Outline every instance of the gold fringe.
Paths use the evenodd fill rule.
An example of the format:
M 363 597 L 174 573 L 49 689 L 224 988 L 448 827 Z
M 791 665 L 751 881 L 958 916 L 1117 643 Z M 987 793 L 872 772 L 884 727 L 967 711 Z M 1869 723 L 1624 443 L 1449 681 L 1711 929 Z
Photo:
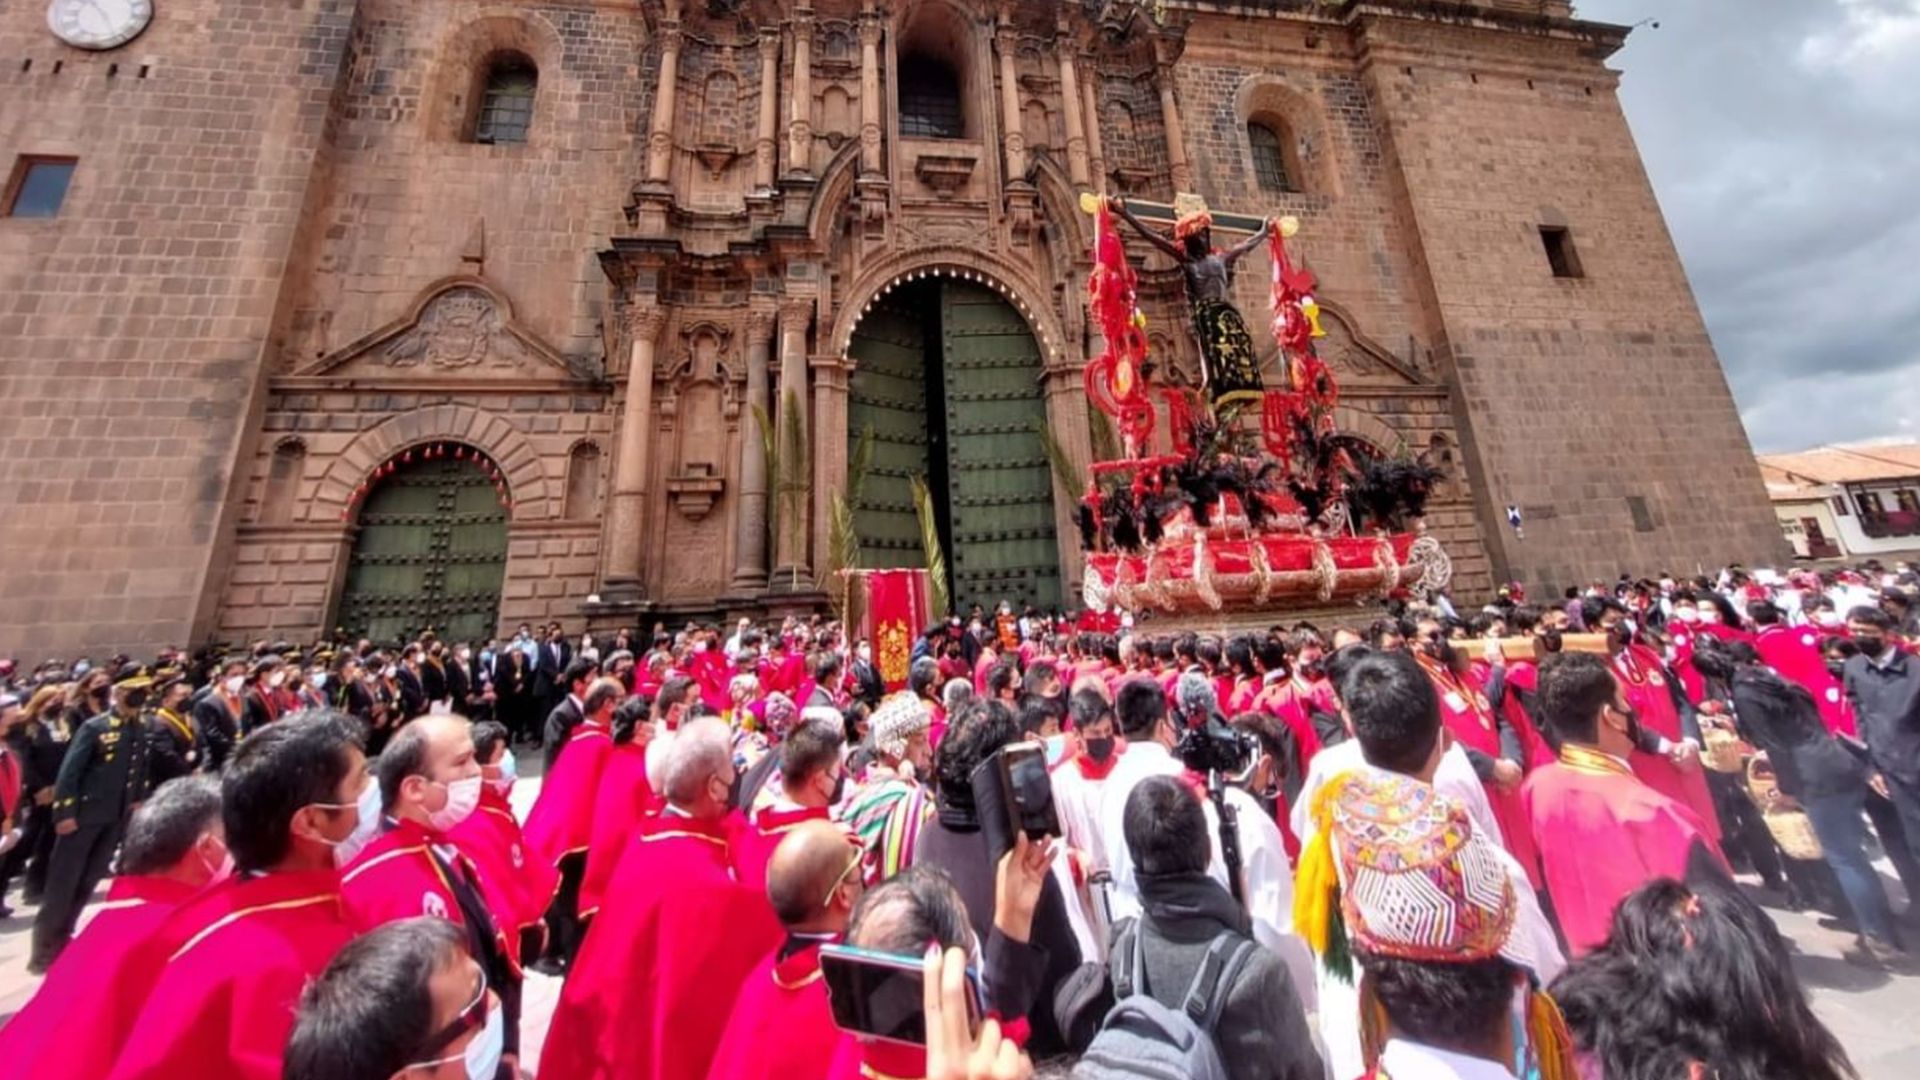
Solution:
M 1573 1039 L 1557 1003 L 1544 991 L 1534 991 L 1529 998 L 1527 1012 L 1528 1041 L 1538 1066 L 1539 1080 L 1576 1080 L 1578 1074 L 1574 1058 Z
M 1296 873 L 1293 915 L 1294 929 L 1313 951 L 1324 959 L 1328 956 L 1334 934 L 1332 924 L 1339 916 L 1339 882 L 1332 849 L 1332 807 L 1339 794 L 1355 773 L 1347 772 L 1333 778 L 1317 792 L 1309 812 L 1316 828 L 1313 838 L 1301 853 Z

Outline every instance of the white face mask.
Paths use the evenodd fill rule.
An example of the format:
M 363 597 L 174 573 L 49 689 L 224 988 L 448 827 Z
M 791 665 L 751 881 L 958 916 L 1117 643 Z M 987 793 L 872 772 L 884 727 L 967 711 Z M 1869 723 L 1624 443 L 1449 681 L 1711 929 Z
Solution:
M 277 671 L 269 675 L 267 681 L 269 686 L 273 688 L 279 688 L 285 683 L 286 677 L 285 673 Z
M 344 839 L 337 841 L 325 841 L 332 846 L 332 855 L 336 866 L 344 868 L 377 836 L 380 828 L 381 797 L 378 783 L 369 782 L 355 804 L 358 819 L 354 828 Z M 331 809 L 340 809 L 339 804 L 315 804 Z
M 1716 624 L 1720 621 L 1718 608 L 1701 608 L 1698 613 L 1699 621 L 1706 624 Z
M 477 775 L 445 784 L 448 793 L 446 803 L 441 809 L 429 812 L 429 825 L 436 830 L 444 832 L 457 826 L 469 817 L 477 806 L 482 786 L 482 778 Z
M 863 644 L 858 647 L 857 652 L 858 657 L 863 661 L 869 661 L 871 656 L 871 651 L 870 646 Z
M 221 883 L 232 877 L 235 870 L 235 860 L 230 850 L 225 850 L 221 861 L 216 867 L 209 867 L 209 885 Z
M 510 791 L 517 777 L 517 763 L 510 749 L 503 753 L 502 760 L 497 764 L 500 771 L 500 776 L 487 782 L 498 794 L 505 795 Z
M 1694 608 L 1680 608 L 1675 611 L 1676 618 L 1685 623 L 1696 623 L 1700 620 L 1700 615 L 1698 610 Z
M 224 687 L 227 693 L 231 695 L 236 695 L 240 693 L 244 685 L 245 680 L 244 676 L 236 675 L 227 678 L 224 682 Z
M 468 1043 L 463 1056 L 468 1080 L 490 1080 L 497 1075 L 503 1054 L 504 1037 L 502 1009 L 497 1007 L 489 1010 L 484 1029 Z
M 328 675 L 324 672 L 316 672 L 311 676 L 310 680 L 312 687 L 316 690 L 323 690 L 327 684 L 328 680 Z

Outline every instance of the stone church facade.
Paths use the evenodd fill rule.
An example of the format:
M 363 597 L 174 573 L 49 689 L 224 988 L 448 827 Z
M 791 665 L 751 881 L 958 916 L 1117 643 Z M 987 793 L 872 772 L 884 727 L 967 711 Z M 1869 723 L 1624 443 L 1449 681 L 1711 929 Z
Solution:
M 1345 430 L 1382 455 L 1420 455 L 1451 468 L 1428 519 L 1456 561 L 1456 596 L 1481 597 L 1507 577 L 1537 585 L 1780 556 L 1781 541 L 1724 379 L 1614 93 L 1624 29 L 1580 21 L 1564 0 L 990 3 L 983 0 L 543 0 L 156 0 L 151 24 L 127 45 L 85 52 L 50 36 L 41 4 L 0 6 L 0 299 L 0 652 L 94 649 L 437 628 L 467 635 L 556 620 L 569 628 L 817 606 L 838 565 L 919 565 L 911 483 L 925 477 L 961 600 L 1075 604 L 1081 571 L 1071 503 L 1039 432 L 1083 470 L 1094 450 L 1079 368 L 1099 347 L 1084 312 L 1092 190 L 1154 203 L 1196 191 L 1218 210 L 1300 218 L 1294 249 L 1318 275 Z M 1133 245 L 1154 352 L 1172 381 L 1198 380 L 1177 269 Z M 1243 262 L 1235 295 L 1271 358 L 1263 251 Z M 53 215 L 15 213 L 34 169 L 51 162 L 72 177 Z M 858 554 L 845 552 L 836 508 L 856 523 Z M 1526 515 L 1524 540 L 1506 526 L 1508 505 Z

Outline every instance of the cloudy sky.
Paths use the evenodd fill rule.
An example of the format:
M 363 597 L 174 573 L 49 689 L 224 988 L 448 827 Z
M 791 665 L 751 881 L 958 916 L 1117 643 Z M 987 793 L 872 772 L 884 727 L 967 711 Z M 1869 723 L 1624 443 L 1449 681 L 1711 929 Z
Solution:
M 1792 450 L 1824 442 L 1871 438 L 1920 439 L 1920 0 L 1575 0 L 1582 17 L 1625 24 L 1656 16 L 1662 28 L 1638 30 L 1611 63 L 1625 72 L 1621 97 L 1757 450 Z

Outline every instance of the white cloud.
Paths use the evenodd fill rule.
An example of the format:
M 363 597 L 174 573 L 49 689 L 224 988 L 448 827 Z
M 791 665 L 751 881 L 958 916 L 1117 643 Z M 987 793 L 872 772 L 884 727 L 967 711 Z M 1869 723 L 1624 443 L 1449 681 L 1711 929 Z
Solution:
M 1857 77 L 1874 74 L 1884 65 L 1899 65 L 1911 75 L 1913 62 L 1920 57 L 1920 0 L 1837 0 L 1839 19 L 1803 41 L 1798 60 L 1807 67 L 1836 69 Z

